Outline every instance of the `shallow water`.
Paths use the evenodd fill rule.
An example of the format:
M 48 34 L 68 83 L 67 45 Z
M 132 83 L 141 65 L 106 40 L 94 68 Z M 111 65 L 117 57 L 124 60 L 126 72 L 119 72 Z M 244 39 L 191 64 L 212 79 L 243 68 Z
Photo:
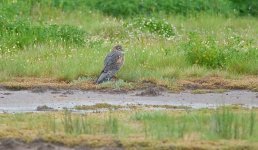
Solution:
M 46 105 L 47 106 L 55 109 L 60 110 L 64 108 L 72 108 L 77 105 L 93 105 L 99 103 L 106 103 L 114 105 L 140 104 L 145 105 L 165 105 L 182 106 L 186 106 L 194 108 L 212 108 L 224 105 L 236 104 L 240 104 L 249 107 L 258 107 L 258 92 L 255 92 L 243 90 L 236 90 L 230 91 L 223 93 L 213 93 L 197 94 L 193 94 L 189 91 L 185 91 L 180 93 L 174 93 L 162 92 L 162 94 L 158 96 L 135 96 L 142 91 L 137 91 L 126 93 L 121 93 L 117 94 L 111 93 L 92 91 L 68 90 L 52 90 L 40 91 L 34 92 L 29 90 L 13 91 L 2 89 L 0 91 L 0 112 L 31 112 L 35 111 L 38 106 Z

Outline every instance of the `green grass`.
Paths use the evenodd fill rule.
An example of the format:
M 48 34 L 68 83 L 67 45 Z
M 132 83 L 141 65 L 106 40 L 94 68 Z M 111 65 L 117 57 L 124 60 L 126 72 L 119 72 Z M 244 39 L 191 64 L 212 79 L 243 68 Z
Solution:
M 63 128 L 65 133 L 78 135 L 83 134 L 111 134 L 124 137 L 133 134 L 139 134 L 144 133 L 145 138 L 164 139 L 179 139 L 188 134 L 197 133 L 200 139 L 231 139 L 254 140 L 258 135 L 258 130 L 256 126 L 257 120 L 256 112 L 251 110 L 239 111 L 235 111 L 229 108 L 223 107 L 217 110 L 206 113 L 201 111 L 196 111 L 188 113 L 183 112 L 178 114 L 167 111 L 156 111 L 152 112 L 144 111 L 140 111 L 133 113 L 128 113 L 124 112 L 118 113 L 104 113 L 104 117 L 101 121 L 102 115 L 96 119 L 92 118 L 91 115 L 72 115 L 70 111 L 65 111 L 63 117 L 61 124 L 54 124 L 59 128 Z M 141 124 L 141 128 L 135 129 L 131 123 Z M 58 122 L 58 119 L 54 119 L 54 123 Z M 128 115 L 127 117 L 123 115 Z M 129 131 L 125 133 L 124 131 Z
M 97 11 L 89 1 L 79 1 L 75 2 L 63 1 L 52 1 L 48 0 L 39 2 L 28 1 L 28 4 L 18 0 L 19 1 L 9 2 L 2 1 L 0 8 L 0 33 L 1 37 L 0 42 L 0 80 L 8 80 L 14 77 L 45 77 L 71 81 L 80 78 L 90 78 L 93 80 L 98 76 L 103 66 L 103 61 L 106 55 L 115 44 L 122 44 L 126 52 L 125 57 L 125 65 L 117 76 L 121 81 L 122 86 L 128 82 L 148 80 L 166 82 L 168 86 L 177 80 L 192 77 L 216 76 L 229 77 L 251 75 L 257 76 L 258 70 L 258 44 L 256 39 L 258 31 L 255 27 L 258 26 L 257 18 L 248 16 L 242 17 L 233 16 L 227 17 L 210 13 L 198 13 L 193 16 L 174 15 L 176 13 L 161 14 L 157 18 L 157 12 L 132 18 L 115 18 L 110 16 L 106 16 L 102 11 Z M 81 7 L 88 3 L 87 7 L 75 9 L 80 4 Z
M 31 1 L 32 4 L 48 5 L 48 7 L 52 7 L 61 9 L 64 11 L 72 11 L 78 9 L 87 9 L 96 10 L 102 12 L 103 14 L 110 15 L 117 17 L 133 17 L 139 15 L 162 14 L 178 14 L 186 16 L 193 16 L 199 13 L 204 12 L 210 14 L 218 14 L 228 16 L 228 15 L 241 16 L 248 15 L 257 16 L 258 13 L 257 10 L 258 5 L 256 0 L 252 1 L 227 0 L 197 0 L 193 1 L 185 0 L 143 0 L 140 2 L 137 0 L 126 0 L 122 1 L 116 0 L 111 0 L 107 1 L 103 0 L 80 0 L 73 2 L 66 0 L 46 0 L 42 1 L 37 1 L 35 2 Z
M 237 115 L 229 111 L 230 110 L 223 109 L 222 112 L 218 112 L 214 114 L 211 120 L 215 123 L 214 124 L 212 127 L 213 132 L 215 132 L 215 134 L 221 138 L 230 139 L 242 139 L 247 137 L 251 137 L 254 133 L 254 126 L 256 123 L 255 119 L 256 115 L 254 112 L 250 112 L 249 115 L 243 114 Z
M 38 113 L 0 114 L 0 138 L 8 137 L 21 138 L 27 140 L 33 140 L 33 138 L 42 138 L 48 140 L 55 139 L 56 142 L 64 142 L 66 138 L 73 138 L 73 140 L 65 144 L 73 145 L 73 142 L 80 141 L 80 137 L 87 136 L 97 137 L 106 136 L 115 137 L 116 140 L 130 140 L 134 137 L 144 139 L 146 142 L 150 140 L 161 141 L 174 142 L 187 139 L 192 140 L 209 141 L 219 142 L 220 140 L 224 140 L 224 142 L 234 141 L 235 140 L 256 143 L 258 135 L 257 120 L 257 110 L 243 109 L 234 110 L 228 107 L 224 107 L 214 110 L 196 110 L 188 112 L 182 111 L 141 111 L 131 112 L 121 111 L 100 113 L 74 114 L 68 111 L 61 113 L 58 112 L 49 114 L 45 113 Z M 27 136 L 29 132 L 31 136 Z

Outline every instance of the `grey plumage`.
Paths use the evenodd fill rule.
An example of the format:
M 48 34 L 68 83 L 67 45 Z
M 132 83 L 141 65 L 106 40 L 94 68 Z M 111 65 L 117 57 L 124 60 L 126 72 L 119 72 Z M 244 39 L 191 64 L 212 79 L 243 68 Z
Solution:
M 112 50 L 106 57 L 104 61 L 104 66 L 103 70 L 102 70 L 100 75 L 97 80 L 96 83 L 99 84 L 106 81 L 110 80 L 115 74 L 115 73 L 119 71 L 119 70 L 122 66 L 124 62 L 124 55 L 122 47 L 123 46 L 117 45 Z

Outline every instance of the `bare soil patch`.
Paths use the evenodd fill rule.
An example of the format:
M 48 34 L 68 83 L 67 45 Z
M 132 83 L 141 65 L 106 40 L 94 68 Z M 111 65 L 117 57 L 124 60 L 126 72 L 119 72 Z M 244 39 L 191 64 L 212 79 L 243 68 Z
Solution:
M 136 96 L 158 96 L 163 94 L 161 92 L 165 90 L 162 88 L 154 87 L 150 87 L 141 92 L 136 94 Z
M 229 89 L 246 89 L 251 90 L 258 91 L 258 77 L 252 76 L 248 76 L 238 79 L 227 79 L 220 77 L 210 77 L 195 79 L 183 80 L 179 80 L 178 83 L 183 89 L 222 89 L 220 88 Z
M 43 106 L 39 106 L 35 109 L 38 111 L 55 111 L 55 109 L 47 106 L 45 105 L 41 105 Z
M 26 143 L 18 139 L 5 139 L 0 141 L 0 150 L 70 150 L 71 148 L 64 147 L 63 145 L 55 144 L 50 143 L 42 141 L 43 140 L 36 140 L 30 143 Z
M 38 139 L 31 142 L 25 142 L 19 139 L 2 139 L 4 140 L 0 140 L 0 150 L 122 150 L 122 148 L 116 147 L 108 147 L 94 148 L 86 146 L 81 145 L 73 147 L 68 147 L 63 144 L 57 143 L 52 143 L 44 141 L 45 140 Z
M 151 150 L 158 149 L 175 149 L 194 150 L 192 149 L 201 150 L 206 150 L 225 149 L 229 149 L 233 150 L 244 149 L 249 150 L 256 149 L 258 145 L 255 143 L 250 144 L 250 143 L 242 141 L 233 141 L 235 140 L 229 141 L 199 141 L 189 138 L 182 141 L 175 141 L 173 142 L 165 140 L 161 142 L 149 141 L 145 141 L 136 137 L 137 138 L 133 140 L 131 139 L 128 141 L 112 141 L 114 142 L 116 146 L 112 146 L 108 145 L 99 147 L 93 147 L 85 145 L 75 145 L 71 147 L 65 145 L 61 143 L 54 143 L 46 141 L 39 139 L 37 139 L 31 142 L 24 142 L 23 140 L 19 139 L 12 139 L 12 138 L 0 140 L 0 150 L 113 150 L 136 149 L 147 149 Z
M 151 80 L 138 82 L 133 83 L 133 87 L 122 87 L 116 88 L 108 87 L 97 85 L 92 81 L 70 82 L 62 81 L 54 79 L 48 78 L 29 78 L 25 77 L 19 78 L 14 78 L 9 81 L 3 81 L 0 83 L 0 87 L 5 88 L 12 90 L 16 90 L 29 89 L 33 92 L 38 93 L 44 92 L 49 89 L 53 90 L 64 89 L 70 89 L 91 90 L 95 90 L 103 92 L 114 93 L 114 94 L 121 93 L 125 93 L 129 91 L 136 90 L 144 90 L 144 92 L 138 94 L 143 95 L 155 96 L 159 95 L 161 90 L 167 89 L 171 91 L 193 90 L 200 89 L 244 89 L 249 90 L 258 91 L 258 76 L 248 76 L 237 79 L 226 79 L 222 77 L 209 77 L 199 78 L 181 79 L 171 86 L 170 84 L 162 81 Z M 72 93 L 67 93 L 70 94 Z

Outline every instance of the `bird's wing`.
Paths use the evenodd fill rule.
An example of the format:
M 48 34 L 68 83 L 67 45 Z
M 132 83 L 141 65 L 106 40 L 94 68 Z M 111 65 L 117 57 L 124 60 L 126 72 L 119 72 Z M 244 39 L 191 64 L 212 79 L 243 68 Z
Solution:
M 116 52 L 115 51 L 111 51 L 106 57 L 104 61 L 104 64 L 105 66 L 111 63 L 114 56 L 115 54 L 116 56 Z
M 103 72 L 107 72 L 114 69 L 117 70 L 120 68 L 119 60 L 123 57 L 123 54 L 119 52 L 113 51 L 109 54 L 108 54 L 106 58 L 105 57 L 104 66 Z
M 123 53 L 117 51 L 113 51 L 109 53 L 106 57 L 104 61 L 104 67 L 99 77 L 96 82 L 97 83 L 101 83 L 107 80 L 108 80 L 113 77 L 115 73 L 119 70 L 122 65 L 124 60 L 123 55 L 124 57 Z

